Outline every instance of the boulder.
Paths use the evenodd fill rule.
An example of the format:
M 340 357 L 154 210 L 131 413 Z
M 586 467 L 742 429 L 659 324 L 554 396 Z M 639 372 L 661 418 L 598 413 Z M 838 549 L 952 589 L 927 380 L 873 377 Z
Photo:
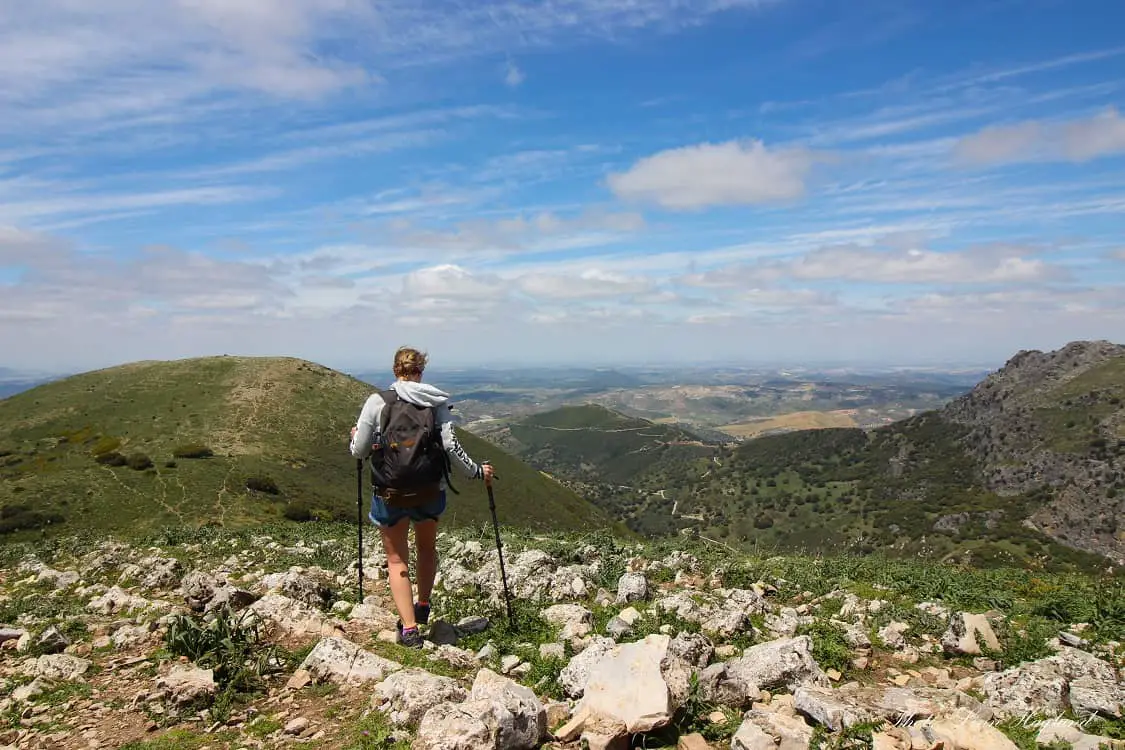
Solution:
M 33 663 L 34 674 L 47 680 L 55 682 L 66 682 L 76 680 L 83 676 L 92 664 L 90 660 L 64 653 L 39 656 Z
M 344 685 L 357 685 L 368 682 L 382 682 L 389 674 L 403 669 L 402 665 L 366 651 L 345 638 L 333 636 L 321 640 L 307 656 L 299 667 L 307 672 L 315 682 L 332 682 Z
M 643 600 L 648 596 L 648 583 L 644 574 L 637 572 L 627 572 L 618 579 L 616 602 L 618 605 Z
M 812 643 L 810 636 L 804 635 L 761 643 L 746 649 L 742 656 L 720 664 L 712 665 L 700 673 L 700 681 L 705 699 L 736 707 L 747 707 L 751 701 L 756 699 L 760 691 L 782 689 L 792 691 L 801 686 L 830 686 L 830 680 L 815 661 L 811 653 Z
M 173 704 L 181 706 L 209 699 L 216 693 L 217 688 L 214 678 L 213 669 L 202 669 L 189 665 L 177 665 L 167 674 L 156 679 L 156 685 L 157 689 L 165 692 Z
M 499 746 L 505 748 L 535 748 L 548 734 L 547 710 L 532 690 L 488 669 L 484 668 L 478 671 L 473 683 L 469 697 L 470 701 L 494 701 L 503 705 L 512 714 L 512 721 L 500 728 Z
M 1072 750 L 1120 750 L 1125 749 L 1125 740 L 1116 740 L 1109 738 L 1085 733 L 1076 722 L 1064 719 L 1050 719 L 1041 724 L 1036 739 L 1037 743 L 1041 745 L 1049 745 L 1053 743 L 1069 743 Z
M 375 686 L 372 701 L 374 706 L 387 715 L 394 726 L 416 724 L 431 707 L 446 702 L 457 703 L 463 701 L 468 696 L 466 691 L 455 679 L 434 675 L 422 669 L 404 669 L 391 672 L 387 677 Z
M 619 721 L 628 733 L 645 733 L 668 724 L 677 708 L 676 698 L 683 700 L 686 696 L 687 679 L 683 661 L 668 651 L 672 639 L 666 635 L 649 635 L 642 640 L 616 646 L 598 660 L 590 671 L 578 711 Z M 665 678 L 665 673 L 671 673 L 674 681 L 681 684 L 674 689 Z
M 994 652 L 1001 651 L 1001 645 L 987 618 L 983 615 L 966 612 L 959 612 L 950 617 L 949 626 L 942 638 L 942 646 L 945 653 L 953 655 L 982 655 L 981 643 Z
M 593 636 L 586 648 L 571 658 L 567 665 L 560 672 L 558 682 L 568 696 L 572 698 L 578 698 L 582 696 L 592 668 L 616 646 L 615 642 L 611 639 L 600 636 Z
M 1097 713 L 1115 717 L 1120 716 L 1125 699 L 1125 684 L 1118 680 L 1114 668 L 1106 662 L 1082 650 L 1062 646 L 1056 654 L 999 672 L 988 673 L 981 679 L 981 689 L 987 698 L 987 704 L 1003 717 L 1017 717 L 1037 712 L 1059 715 L 1071 707 L 1078 714 Z

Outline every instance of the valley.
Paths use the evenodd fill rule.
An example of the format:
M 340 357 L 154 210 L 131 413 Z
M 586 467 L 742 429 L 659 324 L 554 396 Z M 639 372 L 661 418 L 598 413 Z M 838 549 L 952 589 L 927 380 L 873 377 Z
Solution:
M 1076 342 L 1056 352 L 1021 353 L 974 388 L 942 406 L 871 429 L 833 424 L 834 413 L 804 415 L 821 421 L 818 429 L 796 429 L 739 442 L 709 438 L 666 420 L 650 421 L 599 406 L 564 407 L 515 420 L 476 423 L 478 433 L 563 481 L 642 535 L 695 534 L 728 544 L 780 551 L 878 553 L 979 564 L 1015 564 L 1031 567 L 1097 567 L 1125 561 L 1124 436 L 1125 348 L 1104 342 Z

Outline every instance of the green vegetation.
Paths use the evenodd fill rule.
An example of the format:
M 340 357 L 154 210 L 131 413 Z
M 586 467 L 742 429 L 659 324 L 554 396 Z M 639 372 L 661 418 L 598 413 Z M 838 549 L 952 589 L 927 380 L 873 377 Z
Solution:
M 675 444 L 683 431 L 616 414 L 600 407 L 565 408 L 523 420 L 509 428 L 523 458 L 543 470 L 558 474 L 611 514 L 622 518 L 631 530 L 646 535 L 695 534 L 743 548 L 784 551 L 825 552 L 843 549 L 866 555 L 878 550 L 892 555 L 968 561 L 980 565 L 1023 565 L 1033 569 L 1096 569 L 1107 564 L 1103 557 L 1067 546 L 1023 524 L 1028 515 L 1051 500 L 1050 489 L 1002 496 L 983 488 L 981 463 L 964 448 L 970 430 L 933 411 L 871 431 L 854 428 L 828 428 L 761 437 L 734 447 Z
M 174 656 L 185 656 L 201 668 L 214 670 L 214 677 L 218 691 L 210 708 L 212 716 L 219 721 L 226 721 L 235 705 L 257 694 L 264 688 L 263 677 L 282 670 L 283 664 L 277 647 L 266 640 L 256 622 L 247 622 L 247 610 L 236 615 L 226 606 L 215 613 L 214 618 L 209 623 L 197 617 L 178 615 L 170 624 L 166 637 L 166 649 Z
M 1100 427 L 1107 417 L 1120 411 L 1125 400 L 1125 357 L 1117 357 L 1090 369 L 1040 397 L 1035 413 L 1041 430 L 1049 437 L 1050 446 L 1059 452 L 1082 455 L 1104 453 L 1109 445 Z M 1125 427 L 1119 427 L 1116 437 L 1125 439 Z
M 41 538 L 81 518 L 80 527 L 94 531 L 142 531 L 189 526 L 247 527 L 282 519 L 297 521 L 328 519 L 355 521 L 356 463 L 347 451 L 348 433 L 372 386 L 310 362 L 285 358 L 211 357 L 163 362 L 143 362 L 91 372 L 52 382 L 0 401 L 0 532 L 7 540 Z M 541 529 L 572 529 L 611 525 L 611 518 L 572 492 L 485 441 L 459 430 L 461 442 L 473 458 L 491 460 L 500 478 L 495 486 L 498 507 L 505 523 Z M 484 484 L 464 478 L 454 469 L 453 483 L 460 494 L 450 493 L 446 525 L 475 524 L 490 519 Z M 365 495 L 371 491 L 365 471 Z
M 234 742 L 237 738 L 237 734 L 232 731 L 224 731 L 211 734 L 185 729 L 173 729 L 152 740 L 131 742 L 121 745 L 119 750 L 198 750 L 206 746 L 214 747 L 222 743 Z

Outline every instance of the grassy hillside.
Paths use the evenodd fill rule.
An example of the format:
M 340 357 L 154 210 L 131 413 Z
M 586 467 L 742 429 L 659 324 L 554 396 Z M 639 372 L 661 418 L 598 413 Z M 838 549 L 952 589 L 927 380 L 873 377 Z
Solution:
M 0 402 L 0 530 L 10 537 L 57 529 L 146 530 L 169 525 L 243 526 L 280 518 L 353 520 L 356 514 L 356 465 L 347 450 L 348 432 L 372 386 L 321 366 L 298 359 L 215 357 L 164 362 L 140 362 L 53 381 Z M 459 430 L 464 446 L 475 459 L 491 459 L 500 478 L 494 489 L 502 523 L 547 529 L 577 529 L 610 524 L 607 517 L 567 489 L 485 441 Z M 483 484 L 454 476 L 454 485 L 463 494 L 450 496 L 447 518 L 453 524 L 480 523 L 490 518 Z M 371 491 L 365 471 L 365 497 Z
M 681 457 L 709 455 L 715 451 L 715 446 L 703 443 L 698 436 L 677 426 L 654 423 L 644 419 L 630 417 L 598 405 L 585 405 L 557 409 L 528 417 L 507 426 L 520 456 L 545 470 L 578 479 L 589 478 L 610 483 L 627 484 L 655 465 Z

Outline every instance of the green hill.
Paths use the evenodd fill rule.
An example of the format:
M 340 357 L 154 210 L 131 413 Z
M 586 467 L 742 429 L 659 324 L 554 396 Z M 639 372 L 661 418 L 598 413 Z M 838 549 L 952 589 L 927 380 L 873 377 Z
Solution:
M 902 556 L 1048 567 L 1097 567 L 1125 559 L 1125 348 L 1102 342 L 1076 342 L 1053 353 L 1023 352 L 967 394 L 942 407 L 877 429 L 842 428 L 799 431 L 754 439 L 738 446 L 679 449 L 655 425 L 596 408 L 558 410 L 509 426 L 522 457 L 540 468 L 548 466 L 562 476 L 584 476 L 583 494 L 642 534 L 696 533 L 730 544 L 807 552 L 880 551 Z
M 356 465 L 347 450 L 348 432 L 372 386 L 332 370 L 300 359 L 223 357 L 168 361 L 146 361 L 90 372 L 52 382 L 0 401 L 0 530 L 9 537 L 58 530 L 148 530 L 169 525 L 245 526 L 279 518 L 355 520 L 356 514 Z M 501 523 L 541 529 L 576 529 L 610 525 L 610 518 L 572 492 L 491 444 L 459 429 L 457 434 L 472 457 L 491 460 L 500 478 L 494 488 Z M 462 494 L 449 496 L 448 522 L 457 525 L 490 522 L 484 486 L 454 474 L 454 485 Z M 365 508 L 371 485 L 364 471 Z
M 587 475 L 612 483 L 629 483 L 639 474 L 673 456 L 708 455 L 714 448 L 704 443 L 698 436 L 679 427 L 656 424 L 647 420 L 628 416 L 598 405 L 564 407 L 531 416 L 508 425 L 511 437 L 519 447 L 519 455 L 539 466 L 554 470 L 563 475 Z

